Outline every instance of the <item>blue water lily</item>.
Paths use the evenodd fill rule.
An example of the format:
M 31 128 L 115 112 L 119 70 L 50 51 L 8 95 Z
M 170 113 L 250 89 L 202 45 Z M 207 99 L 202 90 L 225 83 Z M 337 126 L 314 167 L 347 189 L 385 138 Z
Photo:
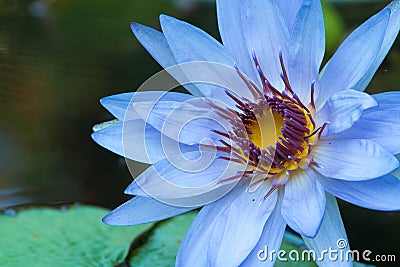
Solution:
M 400 209 L 400 180 L 390 173 L 400 165 L 395 155 L 400 153 L 400 92 L 392 92 L 370 95 L 363 92 L 394 42 L 400 27 L 400 0 L 395 0 L 352 32 L 320 71 L 325 49 L 325 33 L 321 2 L 316 0 L 218 0 L 217 5 L 218 21 L 222 44 L 203 31 L 187 23 L 165 15 L 160 16 L 161 32 L 136 23 L 131 24 L 132 32 L 150 54 L 165 68 L 180 64 L 196 62 L 214 63 L 229 67 L 243 84 L 237 88 L 226 88 L 204 84 L 189 84 L 184 87 L 192 94 L 156 92 L 128 93 L 106 97 L 100 101 L 119 121 L 93 133 L 93 139 L 101 145 L 132 160 L 152 164 L 127 188 L 126 193 L 136 196 L 106 216 L 103 222 L 113 225 L 133 225 L 161 220 L 200 207 L 194 204 L 182 207 L 159 201 L 161 195 L 163 199 L 186 198 L 175 188 L 163 187 L 155 177 L 160 177 L 184 188 L 210 184 L 210 193 L 230 185 L 231 190 L 203 206 L 182 242 L 176 261 L 176 266 L 273 266 L 276 255 L 265 262 L 259 259 L 259 252 L 265 248 L 278 251 L 287 225 L 302 236 L 308 247 L 318 253 L 329 248 L 338 249 L 338 240 L 348 242 L 335 197 L 365 208 L 388 211 Z M 186 158 L 197 157 L 199 148 L 215 152 L 215 160 L 207 167 L 197 172 L 186 172 L 176 167 L 164 152 L 177 144 Z M 336 261 L 326 258 L 318 261 L 323 266 L 352 266 L 351 260 Z M 179 136 L 172 135 L 172 128 L 186 123 Z M 198 123 L 193 119 L 204 113 L 213 119 L 204 118 Z M 206 138 L 214 141 L 212 145 L 201 143 Z M 153 189 L 159 195 L 156 200 L 151 193 Z M 219 127 L 215 119 L 228 127 Z M 169 116 L 178 109 L 179 116 Z M 134 109 L 126 116 L 131 104 Z M 127 143 L 135 148 L 126 150 Z M 344 246 L 339 248 L 345 251 L 350 248 Z M 221 101 L 223 105 L 216 104 L 215 100 Z M 208 195 L 203 192 L 196 197 Z

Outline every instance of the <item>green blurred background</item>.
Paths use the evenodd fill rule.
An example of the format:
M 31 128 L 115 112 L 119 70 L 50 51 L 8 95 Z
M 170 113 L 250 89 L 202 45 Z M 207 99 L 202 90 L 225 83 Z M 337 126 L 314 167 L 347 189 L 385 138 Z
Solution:
M 93 204 L 111 208 L 128 199 L 122 192 L 132 179 L 123 159 L 105 150 L 93 142 L 90 137 L 92 125 L 113 118 L 98 104 L 101 97 L 122 92 L 133 91 L 146 79 L 161 69 L 138 43 L 130 32 L 129 23 L 133 20 L 159 29 L 158 16 L 163 13 L 191 22 L 218 38 L 215 10 L 213 1 L 178 0 L 174 1 L 150 0 L 143 1 L 133 0 L 44 0 L 40 1 L 22 0 L 0 0 L 0 208 L 26 204 L 51 204 L 77 202 Z M 400 237 L 400 214 L 368 211 L 340 201 L 345 224 L 353 249 L 370 249 L 375 253 L 392 254 L 397 252 L 397 244 Z M 326 55 L 330 56 L 348 33 L 363 21 L 386 5 L 389 1 L 342 1 L 325 3 L 328 42 Z M 400 59 L 399 41 L 398 40 L 368 88 L 368 93 L 374 93 L 399 89 Z

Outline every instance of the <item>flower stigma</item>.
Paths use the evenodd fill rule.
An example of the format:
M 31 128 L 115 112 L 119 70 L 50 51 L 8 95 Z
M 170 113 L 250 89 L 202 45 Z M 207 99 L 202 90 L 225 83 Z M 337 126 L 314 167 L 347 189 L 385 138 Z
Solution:
M 253 96 L 254 100 L 250 100 L 244 97 L 238 97 L 228 90 L 224 91 L 235 103 L 237 109 L 225 108 L 209 103 L 219 116 L 229 121 L 233 129 L 227 133 L 215 130 L 213 131 L 224 138 L 217 140 L 222 144 L 218 146 L 203 146 L 216 149 L 223 152 L 230 153 L 230 157 L 219 156 L 220 159 L 247 164 L 246 170 L 238 172 L 235 176 L 223 180 L 220 182 L 228 182 L 244 178 L 250 178 L 251 180 L 248 191 L 252 192 L 258 189 L 263 182 L 270 181 L 272 186 L 264 198 L 265 199 L 274 191 L 288 181 L 290 174 L 299 168 L 306 169 L 312 166 L 319 167 L 318 163 L 314 162 L 311 155 L 313 145 L 317 143 L 327 123 L 317 128 L 313 116 L 315 112 L 314 94 L 315 82 L 310 85 L 311 99 L 309 104 L 305 105 L 292 89 L 283 60 L 282 53 L 279 54 L 282 71 L 281 76 L 285 89 L 281 92 L 270 83 L 264 74 L 253 50 L 253 59 L 261 81 L 262 90 L 253 82 L 246 78 L 244 74 L 235 66 L 237 72 Z M 230 139 L 230 143 L 225 140 Z

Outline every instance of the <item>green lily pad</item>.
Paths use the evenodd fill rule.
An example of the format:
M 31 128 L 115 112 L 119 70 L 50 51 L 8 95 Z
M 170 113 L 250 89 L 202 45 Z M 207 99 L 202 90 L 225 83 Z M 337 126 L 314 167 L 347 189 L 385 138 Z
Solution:
M 174 266 L 177 252 L 183 238 L 195 216 L 197 212 L 191 212 L 157 223 L 123 227 L 109 226 L 102 223 L 101 218 L 109 211 L 102 208 L 90 206 L 73 206 L 65 209 L 43 208 L 35 208 L 18 211 L 8 211 L 0 216 L 0 266 L 26 267 L 24 266 L 37 267 L 47 266 L 64 267 L 70 266 L 81 267 L 95 267 L 99 266 L 110 267 L 130 267 Z M 286 232 L 281 248 L 287 252 L 295 250 L 300 255 L 305 246 L 301 238 L 288 232 Z M 289 259 L 284 262 L 278 260 L 275 265 L 280 267 L 301 266 L 305 267 L 317 265 L 313 262 L 302 261 L 297 263 Z
M 131 266 L 138 266 L 142 267 L 153 266 L 158 266 L 173 267 L 175 263 L 175 258 L 182 240 L 196 214 L 195 212 L 191 212 L 160 223 L 154 227 L 154 231 L 150 234 L 147 242 L 140 247 L 132 248 L 133 253 L 132 253 L 130 261 Z M 301 238 L 289 233 L 286 233 L 281 248 L 286 251 L 297 250 L 301 256 L 302 248 L 305 246 Z M 305 267 L 318 266 L 313 262 L 294 262 L 289 260 L 285 262 L 277 261 L 275 266 L 286 267 L 296 266 Z
M 39 208 L 23 210 L 14 214 L 7 212 L 0 217 L 0 266 L 24 267 L 28 266 L 32 267 L 55 266 L 59 267 L 82 266 L 114 266 L 125 258 L 132 239 L 153 226 L 150 224 L 131 227 L 114 227 L 103 224 L 100 219 L 109 211 L 102 208 L 87 206 L 74 206 L 67 209 Z
M 131 266 L 174 266 L 177 253 L 182 240 L 190 225 L 197 213 L 195 212 L 191 212 L 160 223 L 154 228 L 154 230 L 145 244 L 135 250 L 130 261 Z
M 393 175 L 400 179 L 400 168 L 398 168 L 392 172 Z M 400 154 L 399 154 L 395 156 L 397 157 L 396 158 L 400 161 Z

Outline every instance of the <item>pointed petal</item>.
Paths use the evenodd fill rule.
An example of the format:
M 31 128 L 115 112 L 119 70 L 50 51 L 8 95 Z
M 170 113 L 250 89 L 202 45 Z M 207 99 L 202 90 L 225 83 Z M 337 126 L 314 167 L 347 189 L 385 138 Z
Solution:
M 133 22 L 131 25 L 131 29 L 135 36 L 142 45 L 148 52 L 163 68 L 167 68 L 178 64 L 163 33 L 149 27 Z M 202 95 L 196 86 L 188 84 L 184 85 L 184 86 L 188 91 L 194 95 L 200 96 Z
M 277 3 L 280 8 L 282 14 L 285 22 L 289 31 L 290 33 L 300 8 L 303 3 L 303 0 L 276 0 Z
M 368 95 L 368 94 L 353 90 L 344 90 L 335 94 L 328 99 L 323 107 L 317 114 L 315 119 L 316 119 L 317 124 L 321 125 L 325 122 L 329 123 L 322 133 L 322 136 L 328 136 L 332 134 L 339 133 L 350 128 L 355 122 L 359 120 L 364 110 L 373 107 L 377 105 L 377 103 L 372 96 Z
M 193 98 L 191 95 L 179 93 L 172 92 L 158 91 L 147 91 L 145 92 L 135 92 L 118 94 L 105 97 L 100 100 L 100 103 L 114 116 L 121 121 L 125 119 L 126 113 L 128 109 L 130 102 L 134 102 L 149 101 L 153 100 L 154 102 L 159 101 L 180 101 L 182 102 L 187 100 Z M 141 118 L 131 109 L 129 109 L 129 119 L 132 120 Z
M 232 127 L 228 120 L 222 120 L 220 116 L 212 109 L 210 107 L 208 102 L 201 98 L 196 98 L 185 102 L 165 101 L 160 101 L 156 103 L 152 102 L 138 102 L 133 105 L 134 111 L 138 113 L 140 117 L 165 135 L 182 143 L 189 144 L 198 144 L 202 142 L 202 140 L 209 138 L 214 141 L 221 139 L 221 136 L 211 131 L 216 130 L 223 132 L 228 132 Z
M 372 17 L 350 34 L 350 35 L 342 44 L 327 64 L 323 72 L 321 79 L 321 91 L 316 101 L 317 111 L 330 96 L 339 91 L 348 89 L 352 89 L 368 70 L 375 60 L 382 44 L 385 34 L 389 19 L 390 13 L 390 9 L 386 9 Z
M 339 134 L 330 136 L 335 139 L 368 139 L 378 143 L 390 151 L 391 153 L 396 154 L 400 153 L 400 92 L 388 92 L 380 94 L 373 95 L 374 99 L 378 102 L 378 106 L 365 111 L 358 121 L 349 129 Z
M 389 174 L 382 177 L 365 181 L 346 181 L 330 178 L 320 176 L 319 179 L 326 191 L 348 202 L 366 208 L 377 210 L 386 210 L 384 211 L 400 210 L 400 180 L 391 174 Z
M 313 159 L 320 167 L 315 168 L 318 172 L 325 176 L 344 180 L 357 181 L 372 179 L 382 176 L 390 172 L 399 166 L 399 163 L 396 158 L 387 150 L 377 143 L 373 141 L 362 139 L 342 139 L 340 140 L 320 140 L 317 147 L 313 151 Z
M 103 147 L 121 156 L 124 156 L 122 141 L 122 122 L 118 123 L 110 126 L 95 132 L 91 135 L 92 139 L 97 143 Z M 144 161 L 148 161 L 147 159 L 143 159 Z
M 391 12 L 389 21 L 383 41 L 377 56 L 366 73 L 354 87 L 355 90 L 363 91 L 367 86 L 371 80 L 376 71 L 384 59 L 395 41 L 397 36 L 400 29 L 400 0 L 393 0 L 387 7 Z M 385 12 L 384 10 L 380 12 Z
M 105 97 L 100 100 L 101 105 L 105 107 L 113 116 L 120 120 L 124 120 L 125 114 L 131 100 L 134 94 L 135 93 L 121 93 L 123 94 L 119 94 Z M 140 118 L 139 116 L 136 118 Z
M 179 146 L 182 152 L 194 151 L 196 148 L 183 144 L 179 144 L 175 141 L 167 137 L 163 137 L 159 131 L 147 124 L 143 120 L 139 119 L 130 121 L 120 122 L 98 131 L 94 132 L 92 135 L 93 140 L 105 148 L 119 155 L 135 161 L 146 163 L 154 163 L 166 158 L 165 152 L 175 148 Z M 123 134 L 124 132 L 129 134 Z
M 280 9 L 277 5 L 275 1 L 255 0 L 242 0 L 240 2 L 241 18 L 243 25 L 244 34 L 247 45 L 248 51 L 254 51 L 260 63 L 262 70 L 272 84 L 279 89 L 283 89 L 284 85 L 280 77 L 282 71 L 280 63 L 279 54 L 280 50 L 282 50 L 283 56 L 287 56 L 287 46 L 289 39 L 289 32 L 286 26 Z
M 154 59 L 164 68 L 166 68 L 177 64 L 177 63 L 165 37 L 164 34 L 152 28 L 142 25 L 138 23 L 132 22 L 131 25 L 131 29 L 133 33 L 138 40 Z
M 277 199 L 277 191 L 271 194 L 267 199 L 263 201 L 265 194 L 265 190 L 260 190 L 252 194 L 245 192 L 239 195 L 221 214 L 214 227 L 208 248 L 208 260 L 216 266 L 238 266 L 249 254 L 258 242 L 260 238 L 265 224 L 274 209 Z
M 171 206 L 158 201 L 151 198 L 143 197 L 135 197 L 130 200 L 126 202 L 112 211 L 103 218 L 103 222 L 106 224 L 119 226 L 126 225 L 132 225 L 141 224 L 158 221 L 178 215 L 194 209 L 197 207 L 192 207 L 188 208 Z
M 151 198 L 152 197 L 162 202 L 173 206 L 186 207 L 191 207 L 202 206 L 207 205 L 223 197 L 227 194 L 234 188 L 238 181 L 228 184 L 219 184 L 210 186 L 205 190 L 201 188 L 203 190 L 198 190 L 190 188 L 191 192 L 187 188 L 177 187 L 173 188 L 171 192 L 171 186 L 165 189 L 171 194 L 167 197 L 163 196 L 159 196 L 151 194 Z M 140 185 L 133 183 L 126 189 L 125 193 L 138 196 L 149 197 L 148 193 L 144 191 Z M 173 195 L 172 192 L 177 192 Z M 167 193 L 162 193 L 165 195 Z M 186 196 L 184 195 L 186 192 Z
M 137 177 L 133 183 L 126 189 L 125 193 L 135 195 L 140 194 L 142 190 L 153 197 L 162 200 L 165 202 L 172 203 L 167 199 L 175 199 L 193 197 L 208 193 L 217 188 L 223 186 L 219 181 L 229 178 L 237 174 L 238 171 L 244 171 L 246 166 L 236 163 L 214 158 L 214 153 L 208 155 L 204 155 L 208 152 L 189 152 L 174 158 L 170 157 L 161 161 L 157 162 Z M 226 187 L 224 193 L 224 188 L 221 188 L 219 198 L 227 193 L 235 184 L 233 183 L 230 187 Z M 214 196 L 212 193 L 210 196 Z
M 211 151 L 203 152 L 210 154 L 210 157 L 206 157 L 213 162 L 208 162 L 201 167 L 200 162 L 194 162 L 200 157 L 205 155 L 196 150 L 195 152 L 189 152 L 182 155 L 182 159 L 186 159 L 186 162 L 178 162 L 172 158 L 164 159 L 155 163 L 139 176 L 135 180 L 143 186 L 145 185 L 157 187 L 157 183 L 154 182 L 155 176 L 158 176 L 178 186 L 185 187 L 197 187 L 218 181 L 218 177 L 222 176 L 227 170 L 233 174 L 237 174 L 235 170 L 227 169 L 229 162 L 227 161 L 214 158 L 215 154 L 214 151 L 210 152 Z
M 282 194 L 278 194 L 280 195 L 276 206 L 273 212 L 268 219 L 265 225 L 261 236 L 257 244 L 245 260 L 240 266 L 242 267 L 253 266 L 251 267 L 261 266 L 259 267 L 274 266 L 276 259 L 276 252 L 273 257 L 274 258 L 269 258 L 269 252 L 273 250 L 279 251 L 285 230 L 286 226 L 286 223 L 282 217 L 281 210 Z
M 161 15 L 160 20 L 161 26 L 170 47 L 178 63 L 182 63 L 196 61 L 207 61 L 216 62 L 227 65 L 233 66 L 234 61 L 224 47 L 219 42 L 202 30 L 192 25 L 169 16 Z
M 245 73 L 250 79 L 256 83 L 258 83 L 259 78 L 254 64 L 251 55 L 251 51 L 247 47 L 240 17 L 240 0 L 217 0 L 217 10 L 219 31 L 221 36 L 222 41 L 227 50 L 232 54 L 241 71 Z
M 325 192 L 320 184 L 317 180 L 316 174 L 310 169 L 308 170 L 299 170 L 289 179 L 284 188 L 284 194 L 281 212 L 284 219 L 291 228 L 302 235 L 311 237 L 315 236 L 319 228 L 325 209 Z
M 235 67 L 235 61 L 222 44 L 221 44 L 205 32 L 198 28 L 187 23 L 165 15 L 161 15 L 160 20 L 161 26 L 170 47 L 178 63 L 193 63 L 198 62 L 198 64 L 189 64 L 188 67 L 183 67 L 182 77 L 175 77 L 178 81 L 185 82 L 196 82 L 196 86 L 204 96 L 215 99 L 234 106 L 232 99 L 226 95 L 224 88 L 231 90 L 240 90 L 240 96 L 251 97 L 250 92 L 237 74 Z M 239 82 L 240 88 L 235 87 Z M 208 62 L 202 64 L 200 62 Z
M 135 196 L 144 197 L 150 197 L 142 188 L 136 181 L 135 179 L 129 186 L 125 189 L 124 194 Z
M 330 259 L 325 253 L 330 249 L 338 249 L 338 255 L 347 255 L 349 250 L 348 241 L 339 210 L 335 197 L 327 193 L 326 198 L 326 210 L 319 230 L 317 234 L 313 239 L 302 235 L 302 237 L 306 244 L 308 249 L 314 251 L 316 255 L 324 255 L 327 256 L 322 258 L 318 256 L 317 263 L 320 266 L 345 267 L 349 267 L 353 266 L 351 260 L 344 259 L 343 261 Z
M 315 80 L 318 84 L 320 67 L 325 51 L 325 30 L 321 4 L 320 0 L 308 0 L 303 2 L 295 20 L 291 33 L 289 44 L 288 70 L 289 78 L 292 87 L 303 102 L 304 103 L 309 103 L 311 98 L 311 85 Z

